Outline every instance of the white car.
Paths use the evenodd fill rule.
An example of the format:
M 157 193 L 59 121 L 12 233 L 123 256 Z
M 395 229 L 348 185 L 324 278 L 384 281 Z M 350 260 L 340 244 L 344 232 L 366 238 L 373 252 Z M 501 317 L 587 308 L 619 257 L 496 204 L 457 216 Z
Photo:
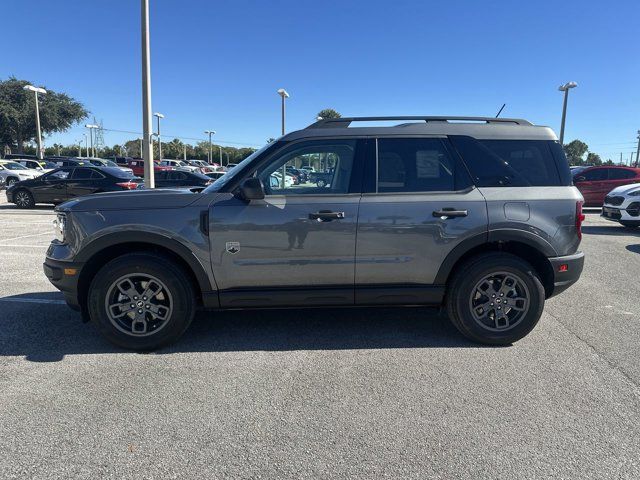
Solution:
M 640 226 L 640 183 L 636 183 L 618 187 L 609 192 L 605 198 L 601 216 L 607 220 L 616 221 L 626 227 L 635 228 Z
M 4 179 L 6 187 L 9 187 L 20 181 L 33 179 L 43 174 L 45 172 L 30 169 L 14 161 L 2 161 L 0 164 L 1 169 L 0 172 L 0 176 Z
M 54 170 L 56 166 L 50 162 L 33 160 L 31 159 L 11 159 L 14 161 L 32 170 L 36 170 L 44 174 Z
M 192 166 L 185 162 L 180 160 L 170 160 L 164 159 L 160 162 L 160 166 L 171 167 L 177 170 L 187 171 L 200 173 L 199 167 Z

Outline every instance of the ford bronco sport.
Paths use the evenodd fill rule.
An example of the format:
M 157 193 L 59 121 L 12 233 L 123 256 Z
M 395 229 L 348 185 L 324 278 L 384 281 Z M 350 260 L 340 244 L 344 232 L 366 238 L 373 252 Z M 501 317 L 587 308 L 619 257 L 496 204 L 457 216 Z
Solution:
M 152 350 L 175 340 L 188 328 L 196 309 L 396 305 L 443 305 L 456 328 L 470 340 L 491 344 L 509 344 L 527 335 L 539 320 L 546 299 L 565 290 L 581 276 L 584 257 L 580 250 L 583 197 L 573 185 L 569 167 L 553 130 L 516 119 L 453 117 L 328 118 L 286 135 L 259 150 L 204 190 L 147 190 L 89 195 L 57 206 L 56 237 L 48 249 L 43 271 L 72 307 L 81 311 L 111 342 L 129 349 Z M 316 171 L 332 173 L 323 186 L 310 183 L 295 185 L 284 182 L 286 166 L 312 165 Z M 370 126 L 381 121 L 402 122 L 389 126 Z

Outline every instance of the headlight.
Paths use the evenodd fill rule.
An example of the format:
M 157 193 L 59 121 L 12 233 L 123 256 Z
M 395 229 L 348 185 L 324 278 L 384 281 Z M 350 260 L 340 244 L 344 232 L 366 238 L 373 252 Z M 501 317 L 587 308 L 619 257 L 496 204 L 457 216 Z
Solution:
M 630 196 L 640 196 L 640 189 L 633 191 L 628 194 Z
M 58 241 L 64 242 L 65 238 L 65 216 L 62 214 L 58 214 L 56 219 L 54 221 L 54 226 L 55 236 Z

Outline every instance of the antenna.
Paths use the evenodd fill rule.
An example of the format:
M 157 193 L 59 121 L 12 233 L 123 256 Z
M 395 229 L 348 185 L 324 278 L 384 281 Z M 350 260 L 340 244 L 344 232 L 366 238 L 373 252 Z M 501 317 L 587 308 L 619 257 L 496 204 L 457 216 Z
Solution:
M 501 113 L 505 107 L 506 106 L 506 102 L 505 104 L 504 102 L 502 106 L 496 115 L 495 118 L 498 118 Z

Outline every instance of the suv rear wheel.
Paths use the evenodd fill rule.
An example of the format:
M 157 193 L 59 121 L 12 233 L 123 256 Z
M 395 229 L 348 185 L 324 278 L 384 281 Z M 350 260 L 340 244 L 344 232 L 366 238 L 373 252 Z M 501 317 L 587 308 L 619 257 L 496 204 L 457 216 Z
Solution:
M 88 297 L 88 306 L 90 317 L 102 334 L 111 342 L 126 349 L 149 351 L 162 347 L 178 339 L 191 323 L 195 309 L 195 296 L 188 277 L 180 267 L 171 261 L 158 255 L 143 253 L 133 253 L 121 256 L 107 263 L 96 275 L 91 284 Z
M 458 268 L 448 287 L 446 304 L 450 319 L 456 328 L 469 339 L 482 343 L 498 345 L 510 344 L 526 336 L 536 325 L 542 313 L 545 300 L 544 288 L 535 270 L 530 264 L 518 257 L 507 253 L 490 253 L 475 257 Z

